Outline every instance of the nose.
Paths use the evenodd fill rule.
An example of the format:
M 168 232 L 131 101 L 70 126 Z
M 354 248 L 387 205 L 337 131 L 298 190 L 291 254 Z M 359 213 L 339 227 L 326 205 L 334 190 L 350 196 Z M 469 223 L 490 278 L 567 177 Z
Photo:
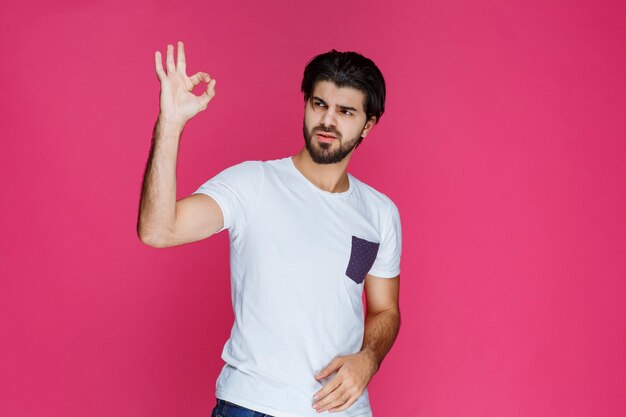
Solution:
M 322 125 L 327 126 L 335 126 L 336 122 L 336 114 L 334 109 L 330 107 L 328 107 L 322 116 L 321 123 Z

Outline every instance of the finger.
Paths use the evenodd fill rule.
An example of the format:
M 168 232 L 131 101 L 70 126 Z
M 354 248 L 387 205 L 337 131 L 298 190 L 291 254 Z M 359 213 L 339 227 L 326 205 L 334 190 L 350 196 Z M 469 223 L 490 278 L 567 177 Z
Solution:
M 199 72 L 188 78 L 194 86 L 195 86 L 199 84 L 203 81 L 207 82 L 211 81 L 209 74 L 203 72 Z
M 186 60 L 184 50 L 184 46 L 182 41 L 178 41 L 177 65 L 177 70 L 179 73 L 186 74 Z
M 332 408 L 328 408 L 329 413 L 330 412 L 334 412 L 343 411 L 350 407 L 357 400 L 352 398 L 347 394 L 337 401 L 338 405 L 331 405 Z
M 174 60 L 173 55 L 173 46 L 168 44 L 167 49 L 167 53 L 166 62 L 167 72 L 168 76 L 173 74 L 175 70 Z
M 345 409 L 349 407 L 349 406 L 350 405 L 346 406 L 347 402 L 349 402 L 350 398 L 351 398 L 349 393 L 343 393 L 342 395 L 335 399 L 335 400 L 324 407 L 326 411 L 342 409 Z
M 342 364 L 341 360 L 337 358 L 334 358 L 324 369 L 314 376 L 316 377 L 314 378 L 319 379 L 324 378 L 326 377 L 336 370 L 339 369 Z
M 339 378 L 335 377 L 335 378 L 331 379 L 325 386 L 314 395 L 313 399 L 317 401 L 314 405 L 318 404 L 319 403 L 328 395 L 340 386 L 340 382 Z
M 208 104 L 215 95 L 215 88 L 216 80 L 214 79 L 210 79 L 212 80 L 208 83 L 206 91 L 200 96 L 200 99 L 205 106 Z
M 318 410 L 326 410 L 330 408 L 341 406 L 345 401 L 346 393 L 344 389 L 338 388 L 325 397 L 321 400 L 314 404 L 314 407 Z
M 156 51 L 155 54 L 155 67 L 158 78 L 161 82 L 166 75 L 163 69 L 162 63 L 162 59 L 160 51 Z

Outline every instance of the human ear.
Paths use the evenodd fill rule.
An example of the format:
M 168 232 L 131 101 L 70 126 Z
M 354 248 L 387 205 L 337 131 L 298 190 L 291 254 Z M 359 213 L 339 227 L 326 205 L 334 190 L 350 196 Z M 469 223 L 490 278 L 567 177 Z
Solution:
M 369 132 L 374 125 L 376 121 L 376 117 L 374 116 L 372 116 L 366 123 L 362 131 L 361 137 L 366 137 L 369 133 Z

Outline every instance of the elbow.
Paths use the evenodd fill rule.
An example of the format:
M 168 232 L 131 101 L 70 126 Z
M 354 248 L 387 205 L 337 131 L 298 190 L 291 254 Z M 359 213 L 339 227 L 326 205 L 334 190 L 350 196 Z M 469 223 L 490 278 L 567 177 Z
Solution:
M 155 247 L 155 240 L 149 235 L 138 231 L 137 234 L 139 239 L 143 244 L 148 246 Z
M 144 244 L 151 247 L 156 248 L 164 248 L 170 246 L 167 244 L 162 240 L 157 239 L 152 237 L 148 235 L 149 236 L 139 236 L 140 241 Z
M 145 245 L 156 248 L 162 248 L 167 247 L 167 245 L 163 238 L 154 233 L 149 233 L 138 226 L 137 229 L 137 235 L 140 241 Z

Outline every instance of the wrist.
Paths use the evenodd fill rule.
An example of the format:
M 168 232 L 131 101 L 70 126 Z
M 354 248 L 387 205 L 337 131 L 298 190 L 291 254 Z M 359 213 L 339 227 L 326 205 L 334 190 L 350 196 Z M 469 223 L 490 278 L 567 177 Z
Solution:
M 379 368 L 379 362 L 376 355 L 375 354 L 372 350 L 366 347 L 360 351 L 360 353 L 370 364 L 373 373 L 377 372 Z
M 160 112 L 157 120 L 157 124 L 159 128 L 164 130 L 171 131 L 175 131 L 182 132 L 186 121 L 179 118 L 164 115 L 164 114 Z

